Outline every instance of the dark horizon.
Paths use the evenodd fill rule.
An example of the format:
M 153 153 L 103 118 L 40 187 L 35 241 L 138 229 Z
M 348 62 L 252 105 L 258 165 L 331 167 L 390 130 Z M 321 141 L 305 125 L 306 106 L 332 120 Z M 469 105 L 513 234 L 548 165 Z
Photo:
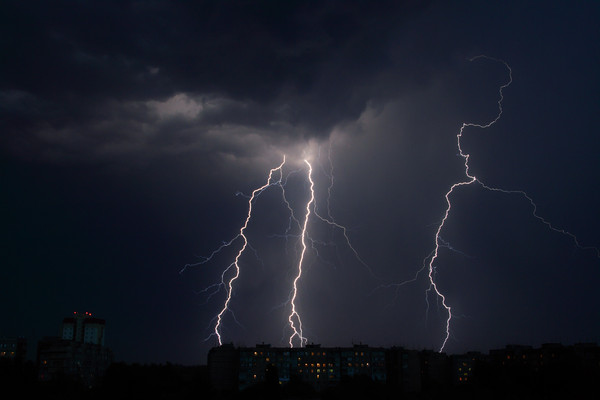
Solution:
M 468 349 L 462 352 L 458 353 L 441 352 L 432 347 L 429 348 L 425 347 L 415 348 L 398 344 L 388 346 L 384 346 L 368 343 L 364 343 L 359 341 L 345 345 L 332 345 L 324 346 L 319 343 L 309 343 L 303 347 L 294 347 L 293 349 L 322 348 L 332 349 L 362 347 L 366 347 L 374 349 L 389 349 L 398 348 L 411 351 L 436 353 L 450 357 L 465 355 L 469 353 L 480 353 L 485 355 L 497 350 L 502 350 L 514 347 L 530 348 L 535 350 L 548 346 L 553 346 L 557 345 L 564 348 L 589 345 L 599 347 L 600 343 L 580 341 L 571 343 L 551 342 L 542 342 L 536 345 L 520 343 L 509 343 L 496 347 L 483 350 Z M 141 362 L 138 360 L 125 360 L 118 357 L 118 354 L 114 354 L 114 363 L 120 363 L 138 365 L 177 365 L 193 367 L 194 366 L 207 366 L 206 358 L 202 364 L 202 362 L 191 364 L 178 363 L 171 360 L 166 360 L 155 362 Z M 209 352 L 220 347 L 246 348 L 248 349 L 261 347 L 277 349 L 292 349 L 288 346 L 275 346 L 269 343 L 263 341 L 249 345 L 241 345 L 233 343 L 225 343 L 210 348 Z M 30 362 L 36 363 L 36 353 L 37 343 L 31 343 L 27 338 L 23 338 L 27 341 L 27 351 L 25 359 Z M 59 335 L 46 335 L 41 339 L 52 338 L 59 338 Z M 105 345 L 105 347 L 112 351 L 109 345 Z

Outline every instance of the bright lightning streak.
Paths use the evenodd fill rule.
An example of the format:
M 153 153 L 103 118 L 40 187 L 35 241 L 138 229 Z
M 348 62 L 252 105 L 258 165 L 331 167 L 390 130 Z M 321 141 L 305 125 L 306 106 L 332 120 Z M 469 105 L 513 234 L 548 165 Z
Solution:
M 275 183 L 280 184 L 282 177 L 282 169 L 285 162 L 285 155 L 281 164 L 277 167 L 270 170 L 267 181 L 264 185 L 254 190 L 251 195 L 248 201 L 248 213 L 244 225 L 242 226 L 238 235 L 215 251 L 211 255 L 208 259 L 212 258 L 213 255 L 224 247 L 229 245 L 237 238 L 242 237 L 243 241 L 243 245 L 238 252 L 233 263 L 223 271 L 221 278 L 221 284 L 225 284 L 225 273 L 233 267 L 235 269 L 235 273 L 233 277 L 231 277 L 226 285 L 227 296 L 223 307 L 216 317 L 217 321 L 214 330 L 214 335 L 217 337 L 219 345 L 222 345 L 221 329 L 222 319 L 225 312 L 230 311 L 229 306 L 232 296 L 234 282 L 239 278 L 240 272 L 239 260 L 247 247 L 248 247 L 248 240 L 244 233 L 252 216 L 252 207 L 254 199 L 268 187 L 272 185 L 273 173 L 278 170 L 281 178 Z
M 464 159 L 465 175 L 469 179 L 453 184 L 445 195 L 447 206 L 443 217 L 436 231 L 435 238 L 435 247 L 428 265 L 428 274 L 430 285 L 430 289 L 434 290 L 436 294 L 441 300 L 442 306 L 446 309 L 448 316 L 446 320 L 445 337 L 439 351 L 442 352 L 450 336 L 450 326 L 452 318 L 452 313 L 451 308 L 446 302 L 446 298 L 440 291 L 437 286 L 434 276 L 434 265 L 439 255 L 439 250 L 444 244 L 440 237 L 441 232 L 449 216 L 452 206 L 450 198 L 454 190 L 462 186 L 470 185 L 478 180 L 477 178 L 469 173 L 469 154 L 465 154 L 461 146 L 461 139 L 465 128 L 470 127 L 475 127 L 485 129 L 493 125 L 500 119 L 502 112 L 503 90 L 512 83 L 512 70 L 508 64 L 503 61 L 480 55 L 469 60 L 471 61 L 481 58 L 486 58 L 503 63 L 509 72 L 509 80 L 499 88 L 498 113 L 496 117 L 487 124 L 463 123 L 457 135 L 457 147 L 459 152 L 459 156 Z
M 291 305 L 291 312 L 288 318 L 290 326 L 293 332 L 289 339 L 289 343 L 290 347 L 294 347 L 293 341 L 296 336 L 300 341 L 300 347 L 303 347 L 307 340 L 303 335 L 302 328 L 302 322 L 297 310 L 295 302 L 297 297 L 298 291 L 297 284 L 302 275 L 302 267 L 304 260 L 305 253 L 307 248 L 306 241 L 306 232 L 309 219 L 311 212 L 311 207 L 315 199 L 314 188 L 314 183 L 312 177 L 312 167 L 308 160 L 303 160 L 308 166 L 308 179 L 310 183 L 310 198 L 306 205 L 306 212 L 301 234 L 302 251 L 301 252 L 298 264 L 298 271 L 293 283 L 292 296 L 290 301 Z M 296 320 L 298 327 L 294 322 Z
M 600 250 L 595 247 L 587 247 L 581 246 L 576 236 L 565 230 L 554 227 L 550 222 L 537 214 L 537 205 L 527 193 L 521 190 L 507 190 L 488 186 L 469 172 L 469 154 L 465 154 L 461 146 L 461 139 L 465 128 L 472 127 L 483 129 L 489 128 L 499 120 L 503 112 L 502 104 L 503 100 L 503 90 L 509 86 L 512 82 L 512 70 L 508 64 L 501 60 L 483 55 L 479 55 L 470 59 L 472 61 L 483 58 L 502 63 L 507 68 L 509 75 L 508 81 L 499 87 L 498 113 L 496 117 L 486 124 L 467 123 L 463 123 L 457 136 L 457 146 L 459 154 L 464 160 L 466 180 L 453 184 L 445 195 L 447 206 L 444 216 L 436 231 L 435 238 L 435 247 L 432 255 L 430 260 L 428 265 L 430 286 L 429 290 L 434 290 L 448 314 L 446 321 L 445 337 L 439 351 L 442 352 L 450 336 L 450 326 L 452 318 L 452 311 L 450 306 L 446 302 L 446 298 L 439 290 L 435 281 L 434 275 L 435 269 L 434 265 L 439 255 L 439 248 L 448 246 L 439 236 L 447 220 L 452 207 L 450 197 L 454 190 L 462 186 L 466 186 L 476 182 L 489 191 L 501 192 L 507 194 L 518 194 L 526 198 L 530 203 L 533 209 L 532 215 L 543 223 L 550 229 L 554 231 L 571 237 L 577 247 L 581 249 L 594 249 L 600 258 Z

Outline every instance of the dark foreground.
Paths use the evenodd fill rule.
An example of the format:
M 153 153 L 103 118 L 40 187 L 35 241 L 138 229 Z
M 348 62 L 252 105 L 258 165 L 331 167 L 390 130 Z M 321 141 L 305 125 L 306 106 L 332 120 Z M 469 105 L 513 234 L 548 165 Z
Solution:
M 276 381 L 260 383 L 241 392 L 231 393 L 218 393 L 211 387 L 206 366 L 148 365 L 113 363 L 103 378 L 94 386 L 90 388 L 71 378 L 63 377 L 47 382 L 38 382 L 35 365 L 29 362 L 17 363 L 3 361 L 0 365 L 0 386 L 8 398 L 65 399 L 283 399 L 568 399 L 594 398 L 598 394 L 600 386 L 600 375 L 597 370 L 568 370 L 560 368 L 546 371 L 541 375 L 531 376 L 523 371 L 491 369 L 479 371 L 473 382 L 466 385 L 433 385 L 424 388 L 418 393 L 405 393 L 390 385 L 374 382 L 369 377 L 359 376 L 350 379 L 344 379 L 336 386 L 317 393 L 308 385 L 301 382 L 291 382 L 282 386 Z

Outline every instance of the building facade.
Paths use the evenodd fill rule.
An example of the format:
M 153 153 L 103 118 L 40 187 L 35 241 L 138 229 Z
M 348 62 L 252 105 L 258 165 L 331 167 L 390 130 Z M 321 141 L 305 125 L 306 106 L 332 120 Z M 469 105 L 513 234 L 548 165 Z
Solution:
M 27 349 L 27 340 L 23 337 L 0 337 L 0 359 L 24 360 L 26 355 Z
M 339 384 L 343 377 L 367 376 L 374 381 L 385 383 L 387 378 L 386 357 L 385 349 L 359 345 L 348 348 L 323 348 L 319 345 L 310 345 L 300 348 L 287 348 L 272 347 L 267 344 L 260 344 L 253 347 L 247 347 L 235 348 L 230 344 L 211 349 L 208 358 L 209 374 L 214 387 L 219 391 L 243 390 L 255 384 L 275 379 L 282 385 L 294 380 L 301 381 L 308 384 L 318 391 Z
M 90 387 L 95 385 L 104 374 L 114 359 L 111 350 L 104 346 L 104 333 L 105 323 L 103 319 L 93 318 L 90 312 L 82 313 L 75 312 L 73 317 L 64 318 L 59 337 L 46 337 L 38 342 L 37 360 L 38 366 L 38 379 L 42 381 L 61 379 L 77 380 Z
M 72 317 L 64 318 L 61 331 L 61 335 L 62 339 L 67 340 L 94 344 L 104 346 L 104 336 L 105 322 L 103 319 L 95 318 L 88 312 L 82 313 L 78 312 L 74 312 Z
M 266 344 L 237 348 L 230 344 L 210 349 L 208 361 L 209 376 L 214 389 L 220 392 L 233 392 L 246 389 L 258 384 L 273 383 L 283 385 L 295 381 L 310 385 L 314 390 L 319 391 L 342 384 L 347 378 L 362 377 L 385 386 L 391 393 L 448 393 L 455 391 L 492 388 L 521 395 L 556 388 L 556 393 L 567 393 L 578 390 L 582 393 L 597 382 L 600 372 L 600 347 L 594 343 L 576 344 L 572 346 L 549 343 L 539 347 L 509 345 L 502 349 L 490 350 L 489 354 L 474 352 L 450 356 L 430 350 L 409 350 L 401 347 L 383 348 L 360 345 L 345 347 L 326 348 L 319 345 L 310 345 L 300 348 L 277 348 Z

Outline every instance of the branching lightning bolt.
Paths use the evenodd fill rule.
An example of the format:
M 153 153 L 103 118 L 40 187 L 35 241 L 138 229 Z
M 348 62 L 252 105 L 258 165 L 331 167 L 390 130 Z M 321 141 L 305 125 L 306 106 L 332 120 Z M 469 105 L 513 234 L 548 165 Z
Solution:
M 582 247 L 574 234 L 561 229 L 556 228 L 549 222 L 537 214 L 537 206 L 531 197 L 525 192 L 521 190 L 507 190 L 491 187 L 485 184 L 475 176 L 470 174 L 469 169 L 469 154 L 464 153 L 461 144 L 461 139 L 464 132 L 465 128 L 470 127 L 485 129 L 490 127 L 496 123 L 502 115 L 503 90 L 509 86 L 512 82 L 512 70 L 508 64 L 501 60 L 483 55 L 479 55 L 470 59 L 472 61 L 483 58 L 502 63 L 507 69 L 509 74 L 509 78 L 507 82 L 499 87 L 498 113 L 495 118 L 486 124 L 468 123 L 463 123 L 457 135 L 457 141 L 458 155 L 464 159 L 464 167 L 466 180 L 453 184 L 445 195 L 447 206 L 443 217 L 435 233 L 435 247 L 432 254 L 425 258 L 431 257 L 428 266 L 428 274 L 430 285 L 428 290 L 433 290 L 441 301 L 441 303 L 447 312 L 448 316 L 446 320 L 445 336 L 439 351 L 442 352 L 446 345 L 450 335 L 450 328 L 452 317 L 452 311 L 450 306 L 446 303 L 446 298 L 438 288 L 434 277 L 435 271 L 435 263 L 439 256 L 439 248 L 446 246 L 440 235 L 450 213 L 452 206 L 450 198 L 454 190 L 462 186 L 470 185 L 476 182 L 480 184 L 484 189 L 510 194 L 519 194 L 524 197 L 529 201 L 533 208 L 532 214 L 550 229 L 568 236 L 572 238 L 576 246 L 582 249 L 594 249 L 600 258 L 600 251 L 594 247 Z
M 225 287 L 226 293 L 226 299 L 222 308 L 215 318 L 216 322 L 212 335 L 216 336 L 219 344 L 222 345 L 221 327 L 224 314 L 228 311 L 235 318 L 235 316 L 230 308 L 230 303 L 232 298 L 234 282 L 240 277 L 240 268 L 239 261 L 246 249 L 250 247 L 248 240 L 245 233 L 252 216 L 252 208 L 255 198 L 271 185 L 281 185 L 282 175 L 282 169 L 286 161 L 284 155 L 283 160 L 279 166 L 271 169 L 268 175 L 267 181 L 263 186 L 256 188 L 248 198 L 248 213 L 244 223 L 237 235 L 227 242 L 223 242 L 221 246 L 212 252 L 210 256 L 204 257 L 202 261 L 194 264 L 187 264 L 179 273 L 183 272 L 189 267 L 204 264 L 208 262 L 223 249 L 232 245 L 235 241 L 241 237 L 243 241 L 241 248 L 238 251 L 234 260 L 228 267 L 224 269 L 221 275 L 221 282 L 211 285 L 203 290 L 204 293 L 212 290 L 207 300 L 218 292 L 221 287 Z M 225 275 L 233 268 L 235 271 L 234 275 L 227 280 Z M 273 182 L 273 174 L 279 170 L 279 179 Z
M 242 195 L 248 199 L 248 213 L 244 223 L 237 234 L 230 240 L 223 243 L 207 257 L 202 257 L 200 262 L 185 265 L 179 273 L 183 273 L 187 268 L 202 265 L 208 263 L 222 251 L 231 246 L 241 238 L 242 244 L 233 261 L 221 272 L 220 281 L 209 286 L 198 293 L 207 295 L 207 302 L 223 289 L 226 293 L 226 298 L 221 309 L 211 322 L 216 321 L 213 332 L 207 339 L 213 336 L 217 338 L 219 345 L 223 345 L 221 332 L 224 314 L 229 313 L 237 321 L 230 306 L 233 293 L 234 285 L 240 275 L 240 260 L 245 251 L 249 248 L 256 252 L 250 245 L 245 232 L 252 217 L 253 205 L 257 197 L 270 186 L 279 186 L 282 191 L 282 199 L 289 212 L 289 222 L 284 235 L 271 235 L 271 237 L 284 237 L 286 241 L 290 237 L 298 238 L 302 248 L 299 252 L 296 270 L 289 295 L 287 300 L 278 307 L 289 305 L 291 309 L 288 318 L 288 324 L 292 332 L 289 338 L 290 348 L 298 343 L 302 348 L 308 341 L 303 332 L 303 326 L 297 303 L 299 292 L 299 283 L 302 278 L 309 243 L 318 260 L 321 259 L 316 245 L 329 245 L 334 244 L 319 241 L 311 237 L 308 230 L 309 222 L 313 215 L 330 226 L 340 229 L 344 236 L 346 243 L 360 262 L 368 268 L 367 264 L 360 258 L 357 251 L 351 244 L 348 236 L 346 227 L 337 223 L 331 216 L 329 201 L 333 184 L 333 175 L 325 173 L 329 180 L 327 204 L 327 218 L 318 214 L 315 199 L 315 182 L 313 178 L 313 168 L 309 160 L 303 160 L 307 167 L 307 180 L 309 184 L 310 197 L 304 206 L 305 212 L 302 222 L 287 198 L 285 187 L 289 177 L 293 174 L 299 173 L 301 169 L 290 172 L 284 179 L 283 170 L 286 160 L 285 155 L 280 165 L 270 170 L 266 183 L 252 192 L 249 196 L 239 193 L 235 195 Z M 290 233 L 294 227 L 298 228 L 299 234 Z M 329 158 L 330 168 L 332 170 L 331 158 Z M 279 172 L 278 177 L 274 177 L 275 172 Z
M 446 309 L 448 316 L 446 320 L 445 337 L 439 351 L 442 352 L 450 336 L 450 327 L 452 316 L 451 308 L 446 302 L 446 298 L 438 288 L 434 275 L 435 269 L 434 265 L 439 255 L 439 249 L 443 244 L 440 235 L 450 213 L 452 206 L 450 198 L 455 189 L 463 186 L 470 185 L 478 180 L 477 178 L 469 173 L 469 154 L 464 153 L 461 146 L 461 139 L 465 128 L 470 127 L 477 127 L 482 129 L 486 129 L 494 124 L 500 119 L 502 112 L 503 90 L 512 83 L 512 70 L 505 62 L 494 59 L 503 63 L 509 71 L 509 80 L 499 88 L 498 113 L 496 117 L 490 122 L 486 124 L 467 123 L 463 123 L 457 135 L 458 155 L 464 159 L 465 175 L 469 179 L 453 184 L 445 195 L 447 206 L 443 217 L 435 233 L 435 246 L 428 265 L 428 274 L 430 285 L 429 290 L 433 290 L 441 301 L 442 306 Z M 477 56 L 469 60 L 472 61 L 479 58 L 490 58 L 485 56 Z

